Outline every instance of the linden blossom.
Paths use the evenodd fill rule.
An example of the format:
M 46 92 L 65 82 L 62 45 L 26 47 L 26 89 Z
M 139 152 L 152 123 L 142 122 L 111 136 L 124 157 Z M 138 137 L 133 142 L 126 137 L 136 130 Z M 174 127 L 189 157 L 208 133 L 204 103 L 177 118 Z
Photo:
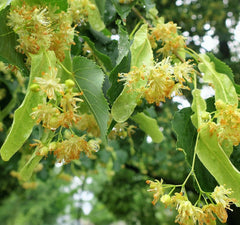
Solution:
M 214 215 L 216 215 L 222 223 L 226 223 L 228 215 L 226 210 L 230 209 L 230 205 L 237 200 L 227 197 L 232 194 L 231 189 L 225 189 L 224 186 L 216 186 L 214 190 L 208 197 L 212 203 L 214 200 L 216 204 L 211 203 L 209 204 L 207 203 L 207 199 L 205 199 L 206 204 L 202 207 L 197 207 L 198 200 L 194 206 L 188 199 L 187 195 L 183 195 L 183 193 L 176 192 L 172 197 L 171 194 L 164 194 L 164 188 L 173 187 L 173 191 L 178 185 L 171 185 L 163 184 L 163 179 L 159 182 L 158 180 L 154 181 L 147 180 L 146 183 L 150 185 L 150 189 L 147 191 L 154 192 L 153 196 L 154 198 L 151 204 L 155 205 L 159 200 L 167 207 L 168 206 L 175 207 L 179 214 L 176 217 L 175 222 L 176 222 L 182 225 L 196 225 L 194 224 L 202 225 L 206 224 L 207 225 L 216 225 L 216 219 Z
M 172 98 L 173 94 L 177 95 L 181 95 L 180 89 L 190 89 L 185 82 L 192 82 L 192 77 L 191 77 L 194 72 L 193 67 L 194 66 L 190 64 L 190 60 L 182 63 L 176 63 L 172 66 L 171 57 L 167 57 L 161 61 L 156 63 L 153 67 L 148 70 L 143 66 L 139 68 L 134 67 L 133 70 L 128 73 L 119 74 L 118 76 L 120 77 L 119 81 L 125 81 L 125 85 L 129 88 L 129 92 L 133 91 L 143 93 L 143 95 L 150 104 L 154 103 L 158 106 L 161 102 L 165 102 L 165 98 Z M 137 88 L 137 83 L 141 80 L 147 79 L 147 84 L 145 87 Z
M 177 53 L 179 50 L 185 47 L 185 38 L 177 33 L 177 29 L 181 28 L 176 26 L 178 25 L 171 22 L 169 22 L 165 24 L 163 23 L 158 23 L 156 27 L 150 28 L 149 40 L 153 49 L 157 48 L 158 46 L 159 45 L 155 42 L 162 40 L 161 48 L 157 50 L 157 52 L 163 54 L 164 57 Z
M 60 162 L 68 163 L 73 160 L 75 159 L 79 159 L 80 153 L 83 152 L 89 157 L 90 155 L 91 157 L 92 152 L 96 152 L 99 148 L 97 142 L 92 143 L 94 142 L 93 141 L 89 142 L 86 141 L 84 135 L 80 137 L 74 134 L 72 134 L 69 138 L 61 142 L 57 142 L 57 146 L 55 151 L 54 149 L 54 153 L 59 161 Z
M 56 100 L 56 96 L 55 92 L 58 92 L 62 94 L 64 93 L 64 84 L 59 84 L 60 78 L 57 78 L 57 74 L 58 70 L 55 66 L 55 68 L 49 68 L 49 72 L 48 73 L 42 72 L 42 77 L 36 77 L 34 81 L 40 86 L 40 89 L 46 93 L 49 99 L 53 99 Z
M 232 105 L 226 104 L 222 101 L 218 100 L 215 104 L 217 109 L 216 115 L 218 123 L 217 122 L 216 127 L 218 134 L 220 144 L 221 143 L 226 139 L 230 140 L 231 141 L 233 145 L 237 146 L 240 142 L 240 111 L 237 107 Z
M 54 7 L 30 6 L 24 3 L 23 3 L 22 7 L 15 7 L 11 8 L 10 13 L 8 17 L 9 20 L 8 25 L 12 27 L 14 31 L 18 34 L 19 38 L 19 45 L 16 47 L 18 51 L 28 56 L 27 62 L 30 63 L 31 58 L 29 54 L 38 54 L 40 50 L 53 50 L 60 61 L 63 61 L 65 57 L 65 51 L 70 49 L 71 44 L 74 44 L 73 40 L 74 32 L 75 27 L 71 27 L 72 21 L 72 15 L 70 10 L 66 12 L 62 11 L 63 12 L 56 13 L 57 9 Z

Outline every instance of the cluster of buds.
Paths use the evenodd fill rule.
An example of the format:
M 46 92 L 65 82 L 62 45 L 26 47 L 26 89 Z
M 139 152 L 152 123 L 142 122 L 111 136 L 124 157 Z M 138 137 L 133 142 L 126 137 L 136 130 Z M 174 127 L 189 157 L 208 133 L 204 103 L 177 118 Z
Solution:
M 146 182 L 150 185 L 149 191 L 154 193 L 154 200 L 151 202 L 155 205 L 159 201 L 163 203 L 166 207 L 170 206 L 171 207 L 175 207 L 179 214 L 176 217 L 175 222 L 184 225 L 192 225 L 196 224 L 201 225 L 216 225 L 216 216 L 224 224 L 227 220 L 228 215 L 226 210 L 230 208 L 230 204 L 235 202 L 235 200 L 228 197 L 232 193 L 230 189 L 225 189 L 224 186 L 217 186 L 212 193 L 207 196 L 211 200 L 211 204 L 207 204 L 202 207 L 195 206 L 188 200 L 187 196 L 182 193 L 176 193 L 172 196 L 164 193 L 164 188 L 168 188 L 168 185 L 164 185 L 162 179 L 160 183 L 158 180 L 154 181 L 147 180 Z
M 148 70 L 143 66 L 140 68 L 133 68 L 133 70 L 128 73 L 122 74 L 119 75 L 121 81 L 125 81 L 125 85 L 129 88 L 129 91 L 135 91 L 141 93 L 143 92 L 143 95 L 150 104 L 155 103 L 158 105 L 162 102 L 165 102 L 165 98 L 170 98 L 174 95 L 181 95 L 180 89 L 190 89 L 186 85 L 187 82 L 192 82 L 191 76 L 194 72 L 193 67 L 190 63 L 190 60 L 183 63 L 178 63 L 172 64 L 170 56 L 169 58 L 164 58 L 161 62 L 155 63 L 155 66 Z M 144 86 L 139 85 L 144 79 L 148 83 Z
M 181 28 L 176 26 L 178 25 L 171 22 L 167 22 L 169 23 L 158 23 L 156 27 L 150 28 L 149 40 L 153 49 L 156 49 L 158 46 L 158 42 L 161 42 L 161 48 L 157 50 L 157 53 L 161 53 L 163 56 L 167 56 L 172 54 L 176 54 L 179 50 L 185 47 L 185 38 L 182 36 L 178 34 L 178 29 L 180 29 Z
M 68 12 L 61 12 L 57 13 L 57 9 L 53 7 L 30 6 L 24 3 L 21 7 L 17 6 L 11 8 L 10 13 L 8 17 L 9 20 L 8 25 L 19 35 L 17 50 L 20 52 L 29 56 L 29 54 L 36 54 L 42 49 L 55 51 L 56 56 L 62 61 L 64 60 L 65 56 L 65 50 L 68 50 L 73 42 L 74 29 L 75 28 L 71 27 L 72 19 Z
M 109 137 L 111 139 L 116 139 L 118 137 L 122 138 L 120 139 L 124 139 L 128 136 L 129 137 L 131 137 L 131 135 L 135 132 L 134 129 L 135 128 L 137 128 L 133 125 L 128 125 L 128 123 L 126 122 L 122 123 L 117 123 L 113 128 L 109 134 L 108 138 Z

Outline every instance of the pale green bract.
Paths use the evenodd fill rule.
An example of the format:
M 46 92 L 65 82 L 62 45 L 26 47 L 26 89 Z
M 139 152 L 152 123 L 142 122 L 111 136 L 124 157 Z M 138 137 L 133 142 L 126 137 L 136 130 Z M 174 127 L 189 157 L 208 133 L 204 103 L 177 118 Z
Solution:
M 163 135 L 161 131 L 160 132 L 159 127 L 156 120 L 148 116 L 145 113 L 141 112 L 143 113 L 138 113 L 135 115 L 131 117 L 139 126 L 140 129 L 142 130 L 151 137 L 153 142 L 158 143 L 160 143 L 163 139 Z
M 131 54 L 131 68 L 135 67 L 139 68 L 144 65 L 146 66 L 146 69 L 152 66 L 153 66 L 153 55 L 150 43 L 148 39 L 148 33 L 147 24 L 143 24 L 140 29 L 136 32 L 133 43 L 130 48 Z M 125 86 L 123 90 L 113 104 L 112 108 L 112 112 L 111 112 L 114 119 L 118 122 L 124 122 L 130 117 L 134 110 L 136 106 L 138 101 L 142 94 L 136 91 L 133 91 L 129 92 L 129 87 Z M 139 89 L 147 84 L 147 79 L 143 80 L 141 78 L 135 85 L 137 89 Z
M 195 112 L 191 117 L 192 122 L 195 127 L 198 128 L 202 125 L 202 120 L 201 115 L 204 113 L 206 113 L 206 103 L 202 98 L 200 94 L 201 94 L 201 91 L 198 89 L 194 89 L 192 92 L 193 97 L 192 110 Z
M 97 31 L 100 31 L 104 29 L 105 27 L 105 25 L 101 18 L 100 12 L 99 11 L 97 7 L 94 9 L 92 9 L 89 5 L 87 9 L 88 13 L 88 21 L 93 29 Z M 95 5 L 95 1 L 93 0 L 90 1 L 93 2 Z
M 29 160 L 20 171 L 21 179 L 25 180 L 23 181 L 28 181 L 31 177 L 34 170 L 39 163 L 40 161 L 43 157 L 44 156 L 38 155 L 37 155 L 34 153 Z
M 197 143 L 196 152 L 199 158 L 204 165 L 208 170 L 215 178 L 220 185 L 224 185 L 228 188 L 232 188 L 233 194 L 230 196 L 234 198 L 238 201 L 235 205 L 240 206 L 240 194 L 239 190 L 240 184 L 240 173 L 232 164 L 228 157 L 224 151 L 218 143 L 218 138 L 216 132 L 210 132 L 208 124 L 207 126 L 202 127 L 199 133 L 199 139 Z
M 19 108 L 15 111 L 14 116 L 13 123 L 11 127 L 10 131 L 5 141 L 0 150 L 1 156 L 4 161 L 8 161 L 22 146 L 29 137 L 32 131 L 33 126 L 37 123 L 32 119 L 30 115 L 32 112 L 32 108 L 37 107 L 37 105 L 43 103 L 46 96 L 39 92 L 32 92 L 30 89 L 31 84 L 32 84 L 35 77 L 41 76 L 41 72 L 49 72 L 50 68 L 54 68 L 56 64 L 56 57 L 54 51 L 48 51 L 46 52 L 41 52 L 40 54 L 31 56 L 31 67 L 30 78 L 27 92 L 25 97 L 22 103 Z

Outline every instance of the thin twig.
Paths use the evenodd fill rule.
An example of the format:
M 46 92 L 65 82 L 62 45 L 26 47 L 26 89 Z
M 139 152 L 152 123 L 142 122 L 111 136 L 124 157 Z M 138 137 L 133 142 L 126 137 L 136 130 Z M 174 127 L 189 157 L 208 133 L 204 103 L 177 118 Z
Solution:
M 137 8 L 133 7 L 132 6 L 132 10 L 142 21 L 143 19 L 144 23 L 148 24 L 148 26 L 152 28 L 152 26 L 141 14 Z

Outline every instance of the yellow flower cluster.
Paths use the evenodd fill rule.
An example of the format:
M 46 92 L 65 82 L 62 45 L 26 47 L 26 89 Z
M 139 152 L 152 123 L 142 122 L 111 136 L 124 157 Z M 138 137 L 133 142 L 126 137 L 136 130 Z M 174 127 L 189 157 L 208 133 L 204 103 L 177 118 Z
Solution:
M 178 35 L 178 29 L 181 28 L 176 26 L 178 25 L 171 22 L 167 22 L 169 23 L 158 23 L 156 27 L 150 28 L 149 40 L 153 49 L 155 49 L 159 46 L 157 42 L 161 41 L 161 48 L 156 51 L 164 55 L 162 56 L 166 56 L 177 53 L 179 49 L 181 49 L 185 47 L 185 40 L 184 36 Z
M 68 10 L 72 17 L 74 22 L 79 23 L 83 23 L 87 21 L 88 19 L 88 10 L 89 8 L 95 11 L 96 7 L 91 1 L 87 0 L 68 0 L 69 5 L 69 9 Z
M 146 183 L 150 185 L 149 192 L 154 192 L 153 198 L 155 199 L 151 202 L 155 205 L 160 200 L 166 207 L 168 206 L 175 207 L 179 214 L 176 217 L 175 222 L 184 225 L 192 225 L 196 224 L 201 225 L 216 225 L 216 217 L 224 224 L 227 220 L 228 215 L 226 210 L 230 208 L 231 203 L 235 202 L 235 200 L 228 197 L 232 193 L 230 189 L 226 189 L 222 186 L 217 186 L 212 193 L 207 197 L 211 198 L 211 202 L 216 202 L 214 203 L 207 204 L 202 207 L 198 207 L 194 205 L 188 200 L 187 196 L 184 196 L 183 193 L 175 193 L 172 197 L 168 194 L 164 194 L 164 188 L 167 188 L 163 184 L 162 179 L 160 182 L 157 180 L 153 181 L 147 180 Z
M 42 72 L 42 76 L 40 77 L 36 77 L 34 81 L 39 85 L 40 89 L 46 93 L 49 99 L 52 99 L 56 100 L 56 92 L 58 92 L 62 94 L 64 93 L 64 85 L 59 83 L 60 82 L 60 78 L 57 78 L 57 74 L 58 70 L 55 66 L 55 68 L 49 68 L 49 73 Z
M 170 56 L 169 58 L 164 58 L 161 62 L 155 63 L 155 66 L 148 71 L 143 65 L 141 68 L 133 68 L 133 70 L 128 73 L 119 75 L 121 81 L 125 81 L 125 85 L 129 87 L 129 91 L 135 91 L 141 93 L 143 92 L 143 95 L 150 104 L 155 103 L 158 105 L 162 102 L 165 102 L 165 98 L 170 98 L 174 95 L 181 95 L 181 89 L 188 89 L 185 82 L 192 82 L 191 76 L 194 72 L 193 67 L 190 63 L 190 60 L 183 63 L 178 63 L 172 64 Z M 147 83 L 145 87 L 141 86 L 139 88 L 139 81 L 146 79 Z
M 35 140 L 36 143 L 31 144 L 32 147 L 36 146 L 36 155 L 45 156 L 46 158 L 49 152 L 54 154 L 59 162 L 66 164 L 72 161 L 73 160 L 78 160 L 82 152 L 86 154 L 89 158 L 91 156 L 93 152 L 97 152 L 99 149 L 99 142 L 94 140 L 87 141 L 85 135 L 81 136 L 79 136 L 70 132 L 70 131 L 66 130 L 64 134 L 65 139 L 61 141 L 54 142 L 54 141 L 47 144 L 45 144 L 38 140 Z
M 97 142 L 89 141 L 88 143 L 85 139 L 85 136 L 81 136 L 81 137 L 72 134 L 69 138 L 61 142 L 57 142 L 56 145 L 56 149 L 54 150 L 54 154 L 58 160 L 59 162 L 68 163 L 75 159 L 78 160 L 81 152 L 84 152 L 88 157 L 92 155 L 92 152 L 94 152 L 98 151 L 99 147 Z
M 237 108 L 237 106 L 229 105 L 220 100 L 217 100 L 215 104 L 217 109 L 217 113 L 216 115 L 217 119 L 217 123 L 216 127 L 220 143 L 222 143 L 223 140 L 227 139 L 231 141 L 235 146 L 239 145 L 240 141 L 240 109 Z
M 43 73 L 41 77 L 36 77 L 35 80 L 37 86 L 31 87 L 36 91 L 42 91 L 46 93 L 49 100 L 56 100 L 57 92 L 61 97 L 60 106 L 54 105 L 48 101 L 33 108 L 33 112 L 30 114 L 33 119 L 35 119 L 38 124 L 42 122 L 42 126 L 52 130 L 56 130 L 60 126 L 67 128 L 78 122 L 81 118 L 81 116 L 77 114 L 77 109 L 80 107 L 76 104 L 83 101 L 80 97 L 82 93 L 73 92 L 74 81 L 70 80 L 66 80 L 64 84 L 59 83 L 60 79 L 56 77 L 57 75 L 57 68 L 51 69 L 49 73 Z
M 23 3 L 22 7 L 11 7 L 10 13 L 8 17 L 9 20 L 8 25 L 12 27 L 14 31 L 18 34 L 19 38 L 18 40 L 19 44 L 17 47 L 18 51 L 29 56 L 29 54 L 36 54 L 42 49 L 51 50 L 55 51 L 56 56 L 63 62 L 65 55 L 64 51 L 70 49 L 70 45 L 74 43 L 73 41 L 74 29 L 75 28 L 71 27 L 72 19 L 68 12 L 63 12 L 56 13 L 57 8 L 52 8 L 32 6 Z

